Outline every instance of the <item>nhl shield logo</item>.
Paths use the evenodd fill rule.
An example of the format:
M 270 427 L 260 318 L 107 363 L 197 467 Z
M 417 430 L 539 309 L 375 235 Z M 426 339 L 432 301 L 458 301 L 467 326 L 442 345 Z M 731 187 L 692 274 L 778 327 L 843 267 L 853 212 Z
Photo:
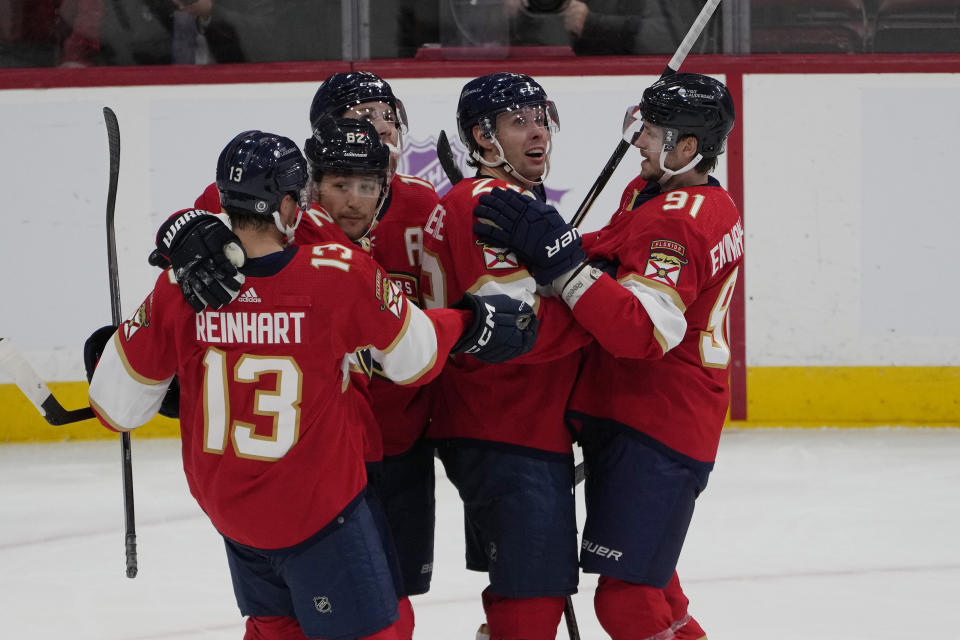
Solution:
M 314 605 L 317 611 L 322 614 L 331 613 L 332 611 L 332 606 L 327 596 L 314 596 L 313 601 Z

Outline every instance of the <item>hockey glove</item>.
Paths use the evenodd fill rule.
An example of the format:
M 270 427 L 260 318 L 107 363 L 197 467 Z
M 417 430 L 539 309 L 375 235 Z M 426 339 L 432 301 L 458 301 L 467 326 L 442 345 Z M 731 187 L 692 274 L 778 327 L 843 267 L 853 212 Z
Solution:
M 526 353 L 534 346 L 539 321 L 531 307 L 525 303 L 503 295 L 478 296 L 467 293 L 453 308 L 471 309 L 475 313 L 472 322 L 451 350 L 452 353 L 468 353 L 485 362 L 492 363 L 503 362 Z
M 106 345 L 110 340 L 118 328 L 113 325 L 108 325 L 98 329 L 91 334 L 85 342 L 83 352 L 84 362 L 88 383 L 92 380 L 93 373 Z
M 156 248 L 149 256 L 148 263 L 163 268 L 172 267 L 185 299 L 195 311 L 199 312 L 208 307 L 218 309 L 234 300 L 239 293 L 245 278 L 237 269 L 244 264 L 246 257 L 238 238 L 216 215 L 198 210 L 186 210 L 171 217 L 162 224 L 156 236 Z
M 85 342 L 83 352 L 84 362 L 88 383 L 92 380 L 95 369 L 102 355 L 106 345 L 112 338 L 117 329 L 115 325 L 108 325 L 98 329 L 92 333 Z M 167 417 L 177 419 L 179 415 L 179 397 L 180 389 L 178 378 L 174 376 L 159 408 L 159 413 Z
M 554 207 L 538 200 L 511 190 L 497 188 L 491 192 L 480 196 L 473 215 L 478 219 L 474 225 L 474 234 L 496 246 L 506 246 L 515 251 L 519 259 L 524 263 L 539 285 L 548 285 L 561 275 L 569 272 L 585 259 L 579 231 L 566 223 Z

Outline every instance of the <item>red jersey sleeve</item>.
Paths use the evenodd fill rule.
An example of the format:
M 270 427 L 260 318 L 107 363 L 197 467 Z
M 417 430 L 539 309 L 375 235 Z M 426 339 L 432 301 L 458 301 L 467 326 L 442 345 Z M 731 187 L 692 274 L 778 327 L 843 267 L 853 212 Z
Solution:
M 222 208 L 219 196 L 219 192 L 216 183 L 211 183 L 196 200 L 194 204 L 194 208 L 214 213 L 222 213 Z
M 473 210 L 480 195 L 496 188 L 516 188 L 501 180 L 482 178 L 462 180 L 442 199 L 438 208 L 425 227 L 421 290 L 427 308 L 441 307 L 456 303 L 466 293 L 481 295 L 503 294 L 525 302 L 535 309 L 540 322 L 536 344 L 532 350 L 513 362 L 528 364 L 550 361 L 567 355 L 586 345 L 592 339 L 575 321 L 561 301 L 540 297 L 536 291 L 536 282 L 511 250 L 482 243 L 473 233 Z

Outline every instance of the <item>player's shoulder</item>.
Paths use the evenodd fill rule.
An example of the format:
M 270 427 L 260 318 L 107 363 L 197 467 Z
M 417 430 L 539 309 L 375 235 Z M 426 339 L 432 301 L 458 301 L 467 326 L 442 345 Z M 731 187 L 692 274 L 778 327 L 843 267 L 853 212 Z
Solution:
M 200 196 L 195 201 L 194 208 L 204 210 L 213 213 L 221 213 L 222 207 L 219 195 L 219 191 L 215 182 L 207 186 Z
M 391 183 L 391 189 L 395 192 L 400 192 L 404 194 L 410 194 L 411 197 L 432 197 L 437 200 L 436 190 L 434 185 L 428 181 L 420 177 L 397 173 L 394 177 Z
M 299 277 L 316 278 L 321 280 L 328 279 L 352 279 L 359 275 L 375 273 L 380 267 L 371 255 L 360 247 L 344 239 L 345 240 L 323 241 L 298 246 L 297 256 L 290 262 L 294 272 Z
M 454 185 L 440 201 L 449 209 L 456 206 L 468 207 L 471 212 L 473 206 L 482 194 L 490 192 L 497 188 L 513 190 L 521 193 L 525 193 L 532 197 L 537 197 L 533 193 L 504 180 L 486 177 L 479 177 L 475 178 L 467 178 Z

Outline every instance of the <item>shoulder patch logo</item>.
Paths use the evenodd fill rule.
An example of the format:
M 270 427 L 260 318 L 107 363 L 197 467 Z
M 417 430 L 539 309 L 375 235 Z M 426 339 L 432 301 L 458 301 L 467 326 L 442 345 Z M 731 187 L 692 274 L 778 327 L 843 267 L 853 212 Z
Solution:
M 388 310 L 399 319 L 402 318 L 404 301 L 405 299 L 402 292 L 402 288 L 400 284 L 385 277 L 382 280 L 382 287 L 381 310 Z
M 136 311 L 131 318 L 124 322 L 123 327 L 124 338 L 125 342 L 129 342 L 135 333 L 142 327 L 148 327 L 150 323 L 152 304 L 152 293 Z
M 654 240 L 651 244 L 650 253 L 643 276 L 672 287 L 677 287 L 682 267 L 689 262 L 685 257 L 686 249 L 682 244 L 669 240 Z
M 483 244 L 482 248 L 485 267 L 489 270 L 510 269 L 518 268 L 519 264 L 518 259 L 513 251 L 505 248 L 494 247 Z

